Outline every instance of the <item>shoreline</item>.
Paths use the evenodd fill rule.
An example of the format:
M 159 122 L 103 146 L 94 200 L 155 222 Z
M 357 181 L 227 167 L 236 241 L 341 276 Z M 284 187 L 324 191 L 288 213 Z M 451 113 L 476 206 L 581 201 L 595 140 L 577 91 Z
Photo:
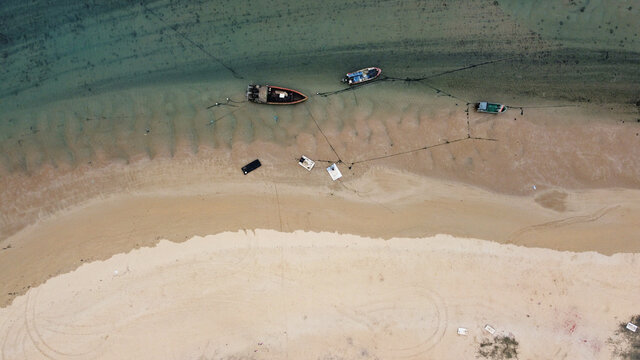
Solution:
M 129 180 L 124 192 L 101 195 L 80 205 L 48 216 L 0 242 L 0 273 L 6 274 L 2 282 L 0 302 L 6 305 L 16 296 L 58 274 L 72 271 L 85 262 L 100 260 L 141 247 L 153 246 L 161 239 L 181 242 L 195 236 L 258 228 L 282 231 L 326 231 L 387 239 L 400 236 L 418 239 L 442 233 L 460 237 L 474 237 L 500 243 L 578 252 L 593 251 L 608 255 L 623 252 L 640 253 L 640 242 L 636 237 L 639 226 L 629 214 L 640 213 L 640 191 L 620 189 L 578 191 L 540 190 L 537 197 L 498 194 L 465 184 L 433 179 L 382 167 L 374 167 L 358 177 L 332 182 L 323 167 L 309 173 L 294 163 L 288 177 L 277 183 L 272 178 L 279 170 L 268 163 L 247 178 L 239 171 L 211 178 L 206 167 L 197 167 L 190 163 L 191 171 L 169 159 L 163 167 L 153 161 L 147 164 L 156 170 L 123 176 Z M 172 174 L 191 174 L 188 187 Z M 74 190 L 82 195 L 82 185 Z M 94 186 L 89 179 L 84 186 Z
M 71 271 L 86 260 L 104 259 L 136 247 L 153 245 L 162 238 L 180 242 L 193 236 L 248 229 L 335 231 L 342 233 L 387 238 L 402 236 L 419 238 L 442 233 L 535 247 L 604 253 L 640 252 L 639 227 L 633 216 L 640 212 L 640 128 L 638 123 L 620 120 L 619 116 L 633 117 L 632 111 L 610 112 L 603 108 L 536 108 L 508 112 L 503 116 L 477 114 L 454 99 L 420 92 L 395 84 L 327 98 L 317 98 L 311 103 L 289 108 L 251 106 L 206 112 L 203 106 L 223 96 L 229 85 L 208 94 L 204 84 L 171 89 L 147 89 L 136 96 L 113 94 L 86 99 L 74 105 L 63 102 L 50 109 L 54 118 L 38 110 L 34 130 L 23 124 L 27 136 L 2 143 L 6 161 L 26 164 L 34 173 L 4 173 L 0 180 L 0 249 L 1 270 L 10 275 L 3 288 L 2 304 L 54 275 Z M 345 177 L 333 183 L 324 168 L 342 158 L 339 167 Z M 311 174 L 296 163 L 301 154 L 319 161 Z M 245 177 L 239 168 L 258 157 L 264 166 Z M 86 106 L 100 119 L 88 121 L 77 110 Z M 212 116 L 227 116 L 210 126 Z M 121 115 L 123 119 L 107 119 L 109 113 Z M 57 140 L 51 140 L 48 131 L 58 132 Z M 381 158 L 370 162 L 357 162 L 365 158 Z M 35 262 L 41 267 L 37 270 L 28 267 Z M 49 260 L 41 261 L 43 251 Z M 358 214 L 353 220 L 345 215 Z
M 318 166 L 343 161 L 341 168 L 348 178 L 357 178 L 372 168 L 383 167 L 443 181 L 467 184 L 502 194 L 531 195 L 533 185 L 541 192 L 556 190 L 560 192 L 615 188 L 640 189 L 640 123 L 635 121 L 634 107 L 611 111 L 603 106 L 585 105 L 575 108 L 553 107 L 513 109 L 503 115 L 479 114 L 453 99 L 430 93 L 417 93 L 398 84 L 377 88 L 363 88 L 360 92 L 316 99 L 311 103 L 284 109 L 265 106 L 223 107 L 207 110 L 205 105 L 224 97 L 233 84 L 227 84 L 211 94 L 205 84 L 190 84 L 170 90 L 148 88 L 136 95 L 114 93 L 79 100 L 77 104 L 62 101 L 47 110 L 37 109 L 19 131 L 0 144 L 0 197 L 1 203 L 0 240 L 51 213 L 97 197 L 102 197 L 155 184 L 151 177 L 163 176 L 172 161 L 181 170 L 168 172 L 176 179 L 161 180 L 186 186 L 207 181 L 209 177 L 237 177 L 237 168 L 256 158 L 266 159 L 269 170 L 265 180 L 288 183 L 290 178 L 305 184 L 310 177 L 302 177 L 294 160 L 303 154 L 319 161 Z M 85 119 L 80 111 L 86 107 L 93 118 Z M 313 174 L 313 184 L 326 184 Z M 109 118 L 109 113 L 115 113 L 119 117 Z

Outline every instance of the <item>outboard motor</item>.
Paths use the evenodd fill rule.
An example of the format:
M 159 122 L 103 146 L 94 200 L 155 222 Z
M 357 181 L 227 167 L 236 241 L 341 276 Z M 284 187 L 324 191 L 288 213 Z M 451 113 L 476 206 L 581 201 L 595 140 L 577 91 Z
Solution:
M 255 85 L 249 85 L 247 89 L 246 96 L 248 101 L 253 101 L 256 99 L 258 91 L 257 90 Z

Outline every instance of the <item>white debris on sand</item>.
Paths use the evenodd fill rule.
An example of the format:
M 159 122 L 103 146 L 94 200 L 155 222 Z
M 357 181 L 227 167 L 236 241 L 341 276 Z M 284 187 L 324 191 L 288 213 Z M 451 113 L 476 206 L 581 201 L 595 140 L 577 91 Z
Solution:
M 494 335 L 496 331 L 493 327 L 487 324 L 486 326 L 485 324 L 484 330 L 492 335 Z
M 331 177 L 334 181 L 342 177 L 342 175 L 336 164 L 335 163 L 330 166 L 327 169 Z

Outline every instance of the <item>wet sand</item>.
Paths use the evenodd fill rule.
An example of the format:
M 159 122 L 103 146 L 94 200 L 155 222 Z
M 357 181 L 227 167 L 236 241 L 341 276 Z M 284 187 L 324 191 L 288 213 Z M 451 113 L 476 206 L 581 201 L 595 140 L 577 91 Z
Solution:
M 450 97 L 431 93 L 420 86 L 383 82 L 349 92 L 328 97 L 313 96 L 309 102 L 292 108 L 274 108 L 245 103 L 237 103 L 206 109 L 227 95 L 240 102 L 240 95 L 227 84 L 216 90 L 209 85 L 197 85 L 142 89 L 136 92 L 121 92 L 57 103 L 33 114 L 39 120 L 34 127 L 21 126 L 20 135 L 3 143 L 2 214 L 0 233 L 3 238 L 47 215 L 97 197 L 106 197 L 131 190 L 141 190 L 157 182 L 186 186 L 216 178 L 220 182 L 237 177 L 239 167 L 258 157 L 265 165 L 262 180 L 303 185 L 311 183 L 327 184 L 320 170 L 310 174 L 300 174 L 296 161 L 302 153 L 318 161 L 318 168 L 341 161 L 345 179 L 359 178 L 373 167 L 385 167 L 428 177 L 470 184 L 498 193 L 533 197 L 542 196 L 540 204 L 552 208 L 561 216 L 565 209 L 562 200 L 570 190 L 623 188 L 636 189 L 640 187 L 640 123 L 634 120 L 633 107 L 621 107 L 613 112 L 600 106 L 577 103 L 568 106 L 514 109 L 498 116 L 474 112 L 472 105 Z M 557 206 L 543 196 L 551 192 L 559 193 Z M 167 159 L 175 160 L 178 171 L 165 164 Z M 78 111 L 83 108 L 89 108 L 90 117 Z

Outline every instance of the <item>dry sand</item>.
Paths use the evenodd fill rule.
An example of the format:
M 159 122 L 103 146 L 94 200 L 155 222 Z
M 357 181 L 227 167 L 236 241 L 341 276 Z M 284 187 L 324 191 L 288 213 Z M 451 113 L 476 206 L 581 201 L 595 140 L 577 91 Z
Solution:
M 324 233 L 295 232 L 289 233 L 261 230 L 194 238 L 181 244 L 163 241 L 153 248 L 144 248 L 85 265 L 72 272 L 54 278 L 15 300 L 11 306 L 0 310 L 3 359 L 120 359 L 124 358 L 173 359 L 398 359 L 422 359 L 475 358 L 482 344 L 508 335 L 517 341 L 518 359 L 611 359 L 613 350 L 609 342 L 618 328 L 637 308 L 640 255 L 624 254 L 606 256 L 595 253 L 571 254 L 542 249 L 532 249 L 443 235 L 420 239 L 396 238 L 388 240 Z M 482 330 L 487 323 L 498 330 L 493 336 Z M 457 336 L 457 327 L 468 328 L 468 336 Z

